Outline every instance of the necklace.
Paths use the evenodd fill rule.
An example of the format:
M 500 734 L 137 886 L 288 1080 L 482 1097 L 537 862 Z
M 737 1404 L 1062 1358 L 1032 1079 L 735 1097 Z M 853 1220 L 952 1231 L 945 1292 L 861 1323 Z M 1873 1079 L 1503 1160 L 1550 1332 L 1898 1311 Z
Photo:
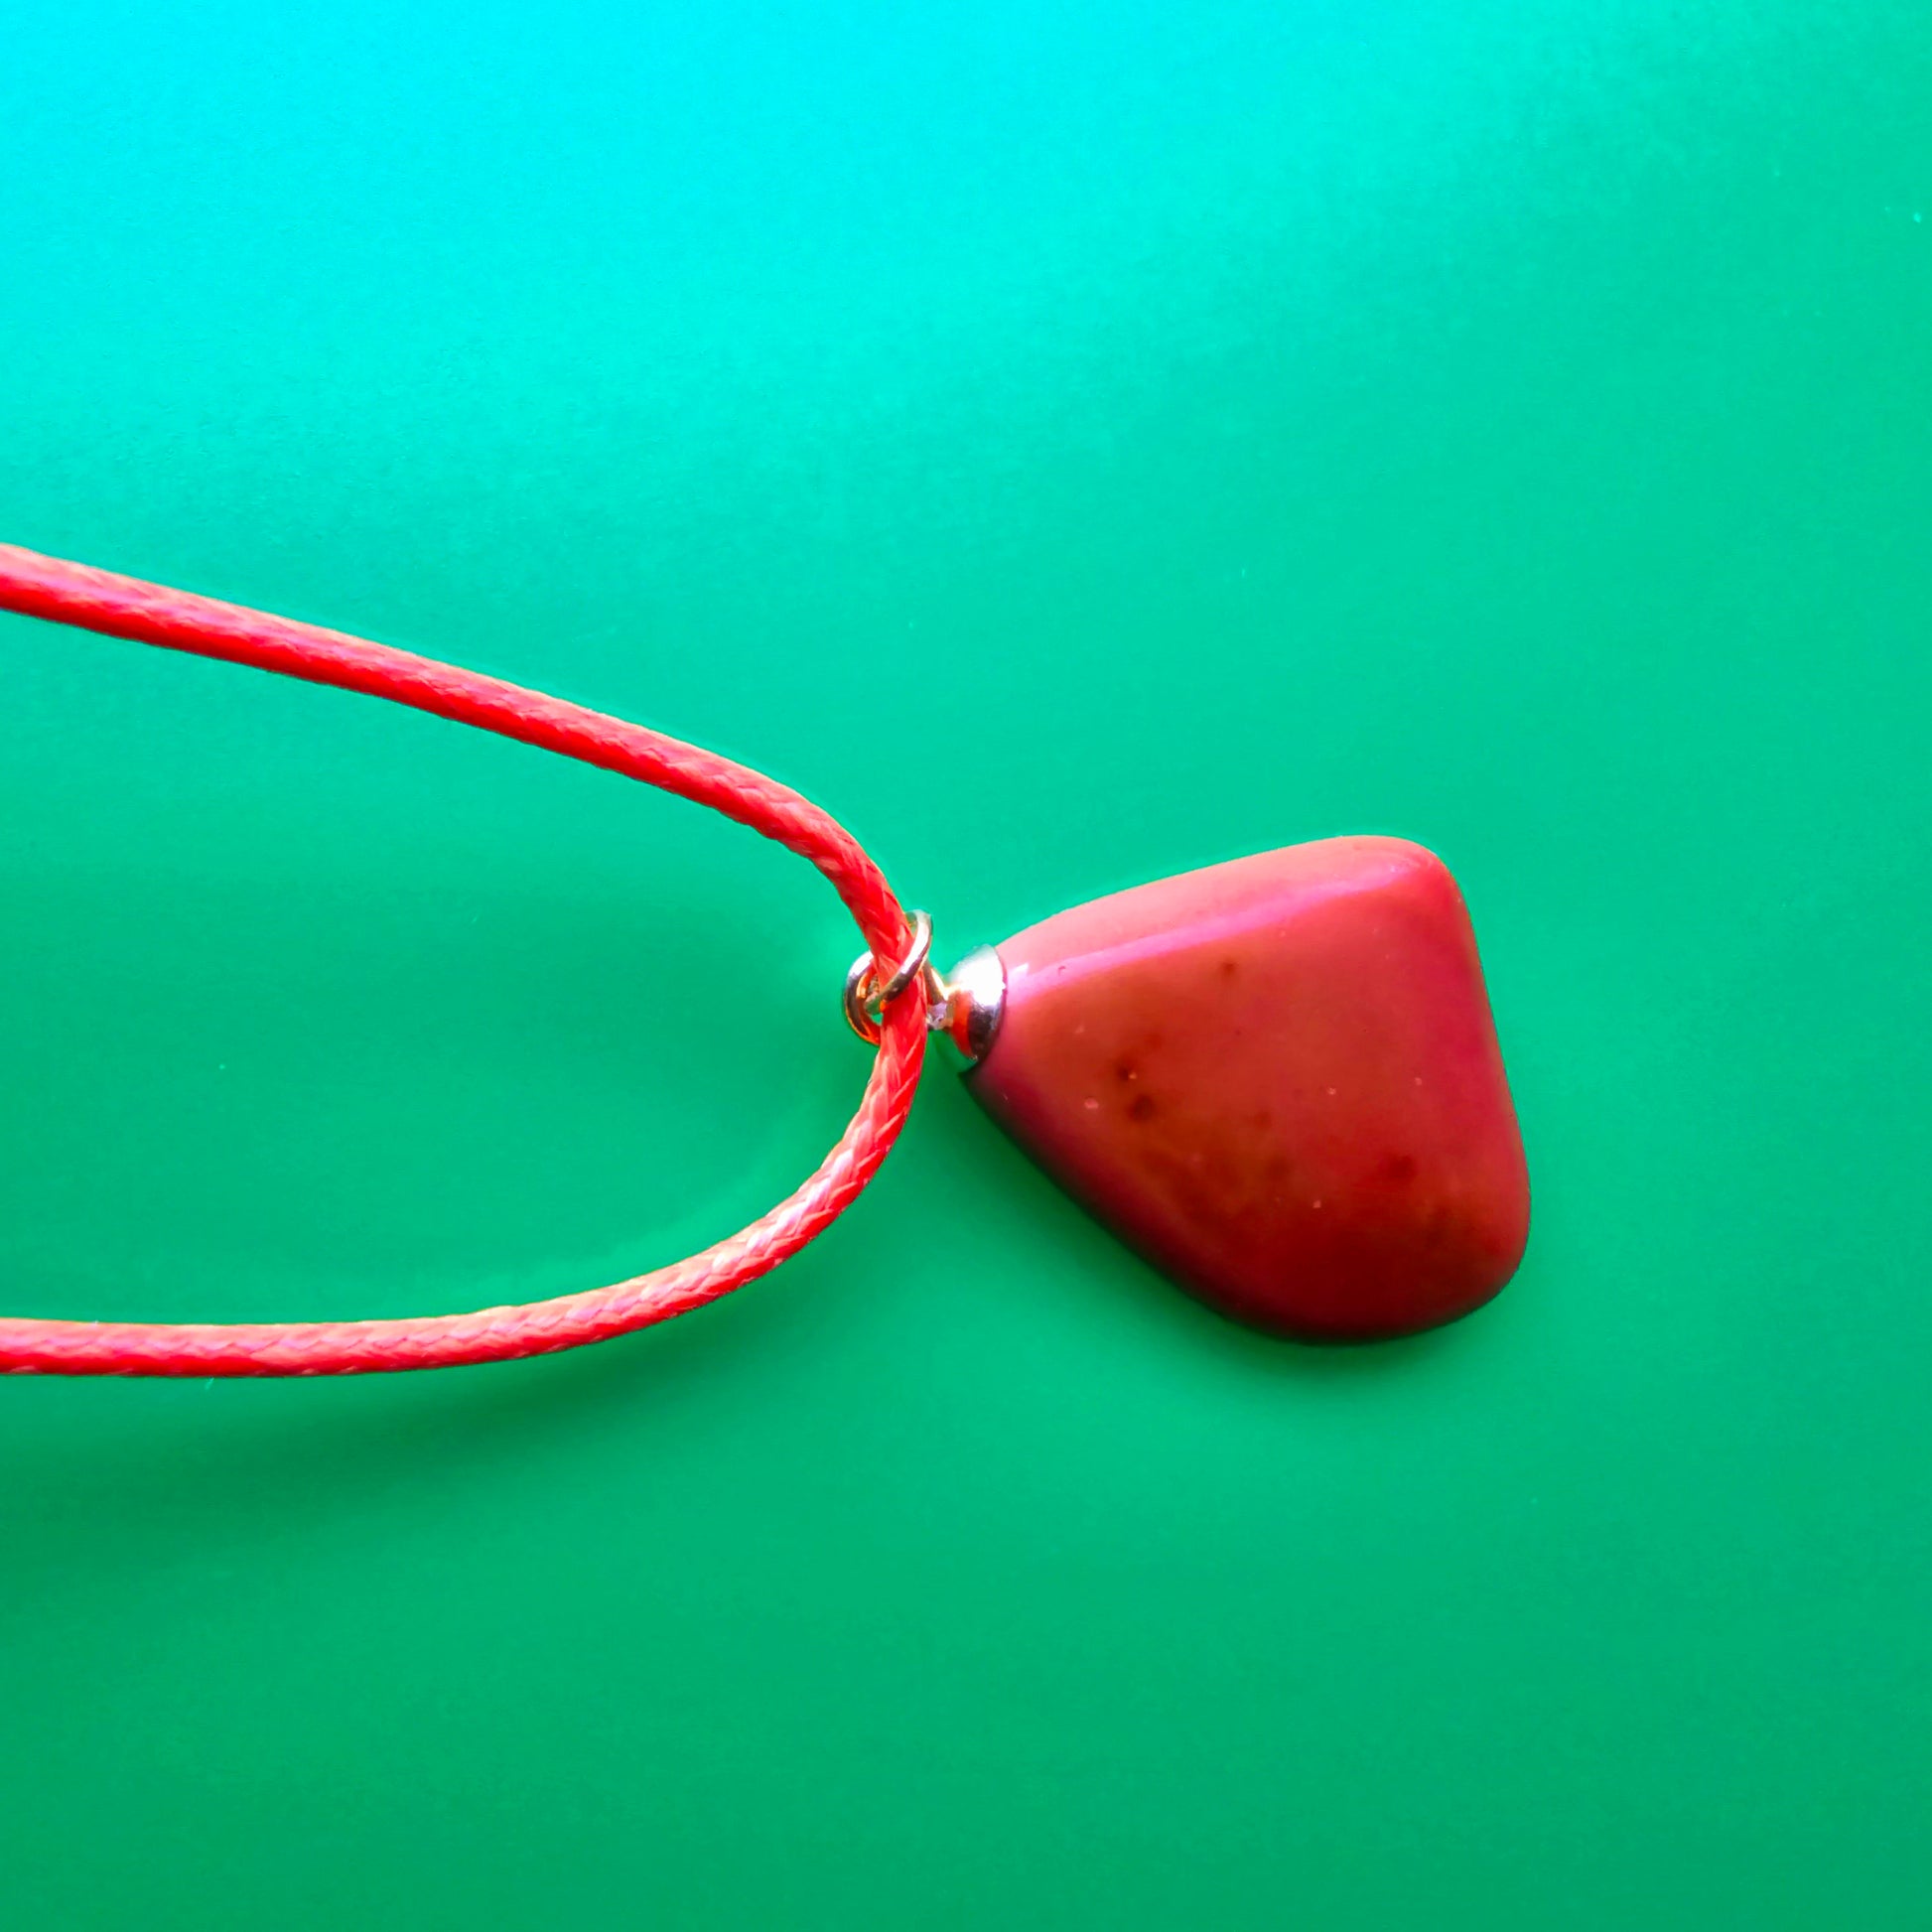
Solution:
M 1470 1312 L 1507 1283 L 1528 1239 L 1525 1162 L 1469 920 L 1449 871 L 1423 847 L 1383 837 L 1338 838 L 1286 848 L 1130 890 L 1066 911 L 937 972 L 928 916 L 904 911 L 874 862 L 830 815 L 777 781 L 675 739 L 513 684 L 340 633 L 0 544 L 0 609 L 383 698 L 595 764 L 713 808 L 809 860 L 837 891 L 866 942 L 843 987 L 846 1021 L 877 1051 L 858 1111 L 830 1155 L 795 1192 L 749 1227 L 695 1256 L 618 1284 L 543 1302 L 451 1315 L 338 1322 L 192 1324 L 0 1317 L 0 1372 L 192 1376 L 352 1373 L 476 1363 L 565 1349 L 669 1319 L 759 1278 L 819 1235 L 864 1190 L 907 1121 L 929 1034 L 945 1037 L 987 1112 L 1081 1203 L 1181 1286 L 1239 1320 L 1306 1339 L 1362 1340 L 1413 1332 Z

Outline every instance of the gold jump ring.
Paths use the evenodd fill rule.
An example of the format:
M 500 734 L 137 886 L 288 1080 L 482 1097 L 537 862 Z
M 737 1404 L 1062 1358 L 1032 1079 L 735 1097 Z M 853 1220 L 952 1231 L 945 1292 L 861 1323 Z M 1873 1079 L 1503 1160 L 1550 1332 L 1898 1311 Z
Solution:
M 872 1045 L 880 1040 L 883 1012 L 918 978 L 924 983 L 924 991 L 930 996 L 933 977 L 929 964 L 932 931 L 930 918 L 923 910 L 908 914 L 909 943 L 906 952 L 882 985 L 873 987 L 878 962 L 870 952 L 861 954 L 847 974 L 843 994 L 844 1015 L 855 1034 Z

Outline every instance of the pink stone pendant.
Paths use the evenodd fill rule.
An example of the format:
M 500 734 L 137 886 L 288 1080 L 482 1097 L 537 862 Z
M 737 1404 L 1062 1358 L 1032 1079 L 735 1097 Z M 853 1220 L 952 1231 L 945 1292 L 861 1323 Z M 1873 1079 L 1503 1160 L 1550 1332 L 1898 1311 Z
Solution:
M 1398 1336 L 1460 1317 L 1494 1296 L 1515 1271 L 1526 1243 L 1529 1205 L 1525 1160 L 1469 921 L 1455 882 L 1434 854 L 1396 838 L 1348 837 L 1296 846 L 1130 890 L 1060 913 L 966 961 L 953 981 L 952 1032 L 978 1057 L 967 1082 L 988 1113 L 1063 1187 L 1147 1259 L 1207 1304 L 1255 1326 L 1316 1340 Z

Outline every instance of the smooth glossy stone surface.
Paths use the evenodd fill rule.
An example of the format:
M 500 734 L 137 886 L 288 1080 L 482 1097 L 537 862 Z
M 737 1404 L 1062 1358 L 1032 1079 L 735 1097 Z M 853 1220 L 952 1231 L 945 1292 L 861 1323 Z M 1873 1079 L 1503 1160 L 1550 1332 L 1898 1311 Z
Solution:
M 1053 916 L 999 946 L 1008 979 L 1005 1011 L 990 1052 L 966 1077 L 984 1107 L 1064 1187 L 1140 1252 L 1202 1300 L 1251 1324 L 1311 1338 L 1360 1339 L 1401 1334 L 1458 1317 L 1492 1297 L 1515 1271 L 1527 1238 L 1529 1199 L 1524 1157 L 1469 921 L 1453 878 L 1431 852 L 1402 840 L 1358 836 L 1297 846 L 1130 890 Z

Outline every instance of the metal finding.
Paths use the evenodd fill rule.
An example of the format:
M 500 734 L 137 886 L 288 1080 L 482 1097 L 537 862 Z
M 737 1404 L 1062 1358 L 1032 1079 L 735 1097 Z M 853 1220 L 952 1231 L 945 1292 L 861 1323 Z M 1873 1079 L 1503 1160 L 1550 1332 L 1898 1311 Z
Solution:
M 877 1044 L 881 1037 L 881 1022 L 886 1008 L 919 978 L 928 1008 L 939 995 L 937 977 L 929 963 L 932 932 L 930 917 L 923 910 L 908 914 L 909 943 L 905 954 L 881 986 L 872 985 L 878 964 L 871 952 L 860 955 L 846 976 L 843 994 L 844 1014 L 854 1033 L 869 1044 Z

